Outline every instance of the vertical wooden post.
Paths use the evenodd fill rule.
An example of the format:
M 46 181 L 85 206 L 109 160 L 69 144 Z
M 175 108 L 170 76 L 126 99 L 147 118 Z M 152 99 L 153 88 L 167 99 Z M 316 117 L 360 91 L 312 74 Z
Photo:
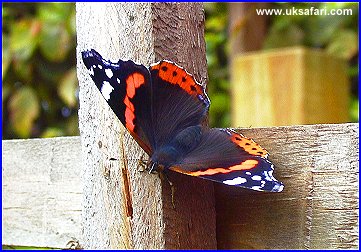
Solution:
M 232 87 L 233 101 L 232 111 L 233 127 L 242 126 L 249 127 L 289 125 L 325 123 L 336 123 L 347 122 L 349 118 L 348 112 L 349 96 L 349 83 L 347 76 L 345 62 L 329 55 L 321 50 L 313 50 L 300 47 L 281 49 L 252 53 L 245 55 L 238 55 L 233 62 L 232 69 Z
M 231 51 L 230 56 L 232 60 L 235 55 L 246 52 L 260 50 L 262 47 L 264 39 L 266 35 L 267 29 L 267 15 L 256 15 L 256 8 L 266 8 L 270 3 L 242 3 L 232 2 L 228 3 L 229 15 L 229 19 L 230 49 Z
M 85 70 L 80 54 L 83 50 L 93 48 L 101 53 L 104 57 L 115 61 L 121 58 L 127 58 L 147 65 L 161 59 L 166 58 L 180 64 L 195 75 L 198 81 L 205 83 L 207 78 L 205 52 L 205 45 L 203 33 L 204 19 L 202 4 L 198 3 L 77 3 L 77 25 L 78 43 L 77 54 L 80 91 L 79 97 L 80 101 L 79 120 L 83 154 L 84 205 L 83 218 L 84 248 L 92 249 L 216 249 L 216 241 L 214 199 L 212 183 L 175 174 L 170 178 L 176 185 L 175 199 L 176 209 L 171 207 L 171 192 L 167 183 L 163 184 L 157 176 L 139 172 L 137 168 L 138 160 L 146 155 L 125 130 L 100 95 Z

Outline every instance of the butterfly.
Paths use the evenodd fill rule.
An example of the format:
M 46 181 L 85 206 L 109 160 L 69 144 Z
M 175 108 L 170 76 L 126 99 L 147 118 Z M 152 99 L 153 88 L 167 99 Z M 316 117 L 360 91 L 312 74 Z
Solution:
M 149 156 L 147 168 L 150 172 L 155 171 L 166 173 L 172 171 L 226 184 L 259 191 L 279 192 L 283 190 L 284 185 L 273 177 L 274 166 L 268 159 L 268 152 L 252 140 L 230 129 L 210 128 L 204 125 L 210 105 L 210 101 L 203 86 L 190 74 L 183 68 L 172 62 L 167 60 L 160 61 L 147 67 L 129 60 L 125 61 L 112 62 L 104 59 L 99 53 L 93 49 L 82 52 L 82 59 L 93 81 L 112 110 L 134 139 Z

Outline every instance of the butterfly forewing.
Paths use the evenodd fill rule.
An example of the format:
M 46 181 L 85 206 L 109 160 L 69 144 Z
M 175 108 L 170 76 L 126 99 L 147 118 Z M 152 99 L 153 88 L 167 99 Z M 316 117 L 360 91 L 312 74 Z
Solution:
M 116 63 L 109 61 L 103 59 L 100 54 L 93 50 L 82 52 L 82 57 L 91 77 L 104 98 L 119 119 L 139 144 L 148 154 L 152 153 L 153 140 L 151 137 L 153 134 L 151 124 L 151 83 L 149 70 L 142 65 L 135 64 L 133 61 L 124 61 L 120 60 Z

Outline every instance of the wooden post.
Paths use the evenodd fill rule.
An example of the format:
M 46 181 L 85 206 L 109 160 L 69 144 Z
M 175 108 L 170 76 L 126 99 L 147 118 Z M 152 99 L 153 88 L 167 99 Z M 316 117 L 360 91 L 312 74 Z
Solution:
M 235 59 L 232 66 L 232 118 L 234 127 L 244 126 L 249 127 L 289 125 L 325 123 L 334 123 L 349 122 L 348 108 L 349 104 L 349 82 L 347 78 L 346 66 L 345 62 L 327 54 L 320 50 L 314 50 L 297 47 L 296 48 L 280 49 L 262 52 L 238 55 Z
M 230 51 L 231 49 L 230 57 L 232 61 L 235 56 L 245 52 L 261 50 L 264 39 L 267 33 L 267 15 L 256 15 L 256 8 L 266 8 L 270 3 L 254 3 L 246 2 L 248 3 L 228 2 L 229 17 Z
M 81 60 L 80 52 L 86 49 L 95 49 L 106 58 L 116 61 L 120 58 L 126 58 L 148 65 L 163 58 L 171 60 L 181 65 L 194 74 L 197 80 L 205 84 L 207 78 L 204 35 L 204 15 L 201 3 L 76 3 L 78 44 L 77 50 L 80 97 L 79 123 L 83 149 L 84 208 L 83 216 L 84 230 L 84 248 L 92 249 L 216 249 L 215 210 L 213 188 L 212 183 L 179 175 L 170 177 L 176 187 L 175 198 L 176 210 L 171 207 L 171 191 L 167 183 L 163 184 L 157 176 L 139 172 L 137 167 L 139 159 L 146 156 L 121 125 L 102 98 L 89 77 Z

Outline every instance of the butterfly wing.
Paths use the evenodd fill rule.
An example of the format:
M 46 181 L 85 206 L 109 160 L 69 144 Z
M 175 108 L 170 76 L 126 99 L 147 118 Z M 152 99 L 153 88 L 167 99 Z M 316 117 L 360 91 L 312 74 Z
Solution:
M 267 159 L 268 153 L 253 141 L 231 130 L 209 129 L 200 127 L 206 116 L 210 103 L 203 87 L 188 73 L 184 69 L 169 61 L 161 61 L 153 65 L 148 69 L 131 61 L 124 61 L 120 60 L 116 63 L 105 60 L 94 50 L 82 52 L 83 60 L 94 82 L 109 105 L 119 119 L 143 149 L 150 155 L 158 148 L 171 143 L 173 139 L 183 138 L 185 132 L 199 132 L 194 130 L 201 128 L 202 132 L 200 142 L 192 151 L 187 153 L 169 168 L 174 171 L 215 181 L 256 190 L 271 191 L 282 191 L 283 185 L 273 177 L 273 164 Z M 184 138 L 181 142 L 185 143 Z
M 202 135 L 199 145 L 187 155 L 178 163 L 172 165 L 169 169 L 181 173 L 199 177 L 229 185 L 233 185 L 255 190 L 264 191 L 279 192 L 283 190 L 284 185 L 273 177 L 273 165 L 268 159 L 268 152 L 261 147 L 252 140 L 245 137 L 229 129 L 205 129 Z
M 205 92 L 204 87 L 197 82 L 192 75 L 187 72 L 182 68 L 171 62 L 164 60 L 150 66 L 150 70 L 152 81 L 152 124 L 154 129 L 155 139 L 155 146 L 160 147 L 172 141 L 175 136 L 187 127 L 199 125 L 205 120 L 208 110 L 210 102 Z
M 82 52 L 83 61 L 88 70 L 91 77 L 104 98 L 118 118 L 138 143 L 148 154 L 152 153 L 153 140 L 152 138 L 153 134 L 151 124 L 151 81 L 149 69 L 142 65 L 136 64 L 132 61 L 125 61 L 119 60 L 116 64 L 110 61 L 104 60 L 99 53 L 92 49 L 92 50 Z

